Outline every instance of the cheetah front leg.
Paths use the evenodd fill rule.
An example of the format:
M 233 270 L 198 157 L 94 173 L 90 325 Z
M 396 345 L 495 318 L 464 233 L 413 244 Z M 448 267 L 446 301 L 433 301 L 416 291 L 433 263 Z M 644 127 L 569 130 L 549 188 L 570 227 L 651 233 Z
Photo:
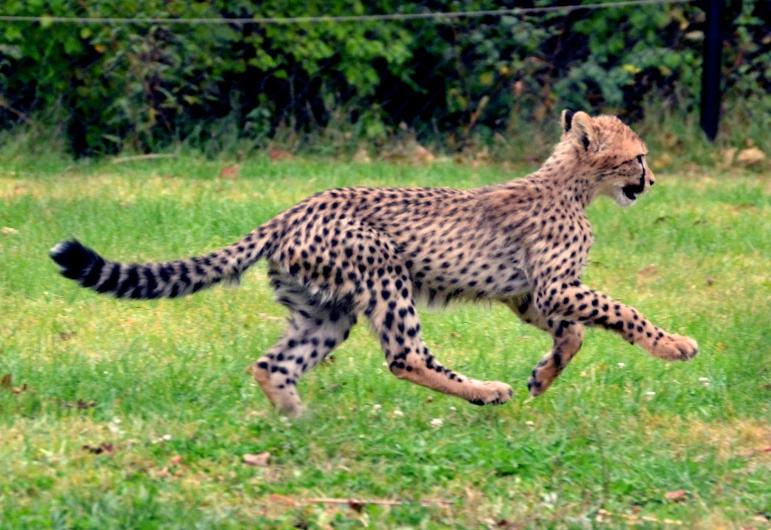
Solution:
M 654 325 L 633 307 L 617 302 L 607 296 L 577 282 L 570 284 L 556 282 L 542 284 L 535 297 L 535 303 L 538 311 L 554 321 L 566 320 L 598 325 L 618 333 L 630 343 L 639 345 L 655 357 L 667 360 L 689 360 L 698 353 L 698 345 L 693 339 L 667 332 Z
M 553 339 L 553 345 L 551 351 L 544 356 L 534 368 L 528 381 L 528 389 L 532 397 L 536 397 L 544 393 L 556 379 L 579 351 L 583 342 L 583 328 L 580 324 L 564 320 L 554 320 L 546 318 L 538 312 L 533 303 L 532 295 L 528 294 L 519 298 L 505 301 L 506 305 L 523 321 L 549 333 Z

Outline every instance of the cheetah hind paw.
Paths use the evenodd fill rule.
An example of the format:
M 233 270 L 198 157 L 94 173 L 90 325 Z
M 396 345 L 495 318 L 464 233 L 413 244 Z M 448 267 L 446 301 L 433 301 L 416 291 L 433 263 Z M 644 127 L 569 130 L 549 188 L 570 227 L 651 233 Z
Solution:
M 691 359 L 697 355 L 699 351 L 697 343 L 691 338 L 674 334 L 669 334 L 660 339 L 651 353 L 656 357 L 671 361 L 686 361 Z
M 478 390 L 475 398 L 468 399 L 469 403 L 480 406 L 489 404 L 498 405 L 505 403 L 511 399 L 513 391 L 510 385 L 496 381 L 483 382 L 485 381 L 471 381 Z

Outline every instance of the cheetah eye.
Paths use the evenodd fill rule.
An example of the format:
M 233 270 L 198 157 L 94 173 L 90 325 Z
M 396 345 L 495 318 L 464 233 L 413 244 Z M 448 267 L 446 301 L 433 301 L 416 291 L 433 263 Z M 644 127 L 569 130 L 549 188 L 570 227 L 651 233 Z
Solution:
M 637 160 L 642 167 L 643 164 L 643 155 L 638 155 L 637 158 Z

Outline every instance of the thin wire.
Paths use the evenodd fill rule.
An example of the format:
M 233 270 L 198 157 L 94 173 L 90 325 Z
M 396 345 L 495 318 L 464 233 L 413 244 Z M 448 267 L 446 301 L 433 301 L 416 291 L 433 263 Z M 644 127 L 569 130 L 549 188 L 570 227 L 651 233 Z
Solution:
M 568 12 L 584 9 L 599 9 L 623 7 L 691 3 L 699 0 L 629 0 L 619 2 L 547 7 L 520 8 L 458 12 L 439 12 L 404 14 L 390 14 L 346 16 L 289 17 L 283 18 L 140 18 L 25 16 L 0 15 L 0 22 L 25 22 L 85 24 L 92 23 L 117 24 L 222 24 L 245 25 L 291 24 L 308 23 L 333 22 L 397 21 L 426 19 L 444 19 L 473 18 L 487 16 L 513 16 L 534 13 L 559 12 Z

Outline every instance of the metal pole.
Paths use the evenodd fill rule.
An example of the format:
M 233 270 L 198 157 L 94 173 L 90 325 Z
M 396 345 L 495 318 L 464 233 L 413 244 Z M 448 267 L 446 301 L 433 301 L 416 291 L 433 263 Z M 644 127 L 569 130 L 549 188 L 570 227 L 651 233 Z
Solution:
M 722 35 L 721 27 L 723 14 L 725 6 L 725 0 L 703 0 L 703 8 L 706 14 L 705 35 L 703 49 L 703 62 L 701 104 L 701 127 L 711 142 L 717 137 L 720 114 Z

